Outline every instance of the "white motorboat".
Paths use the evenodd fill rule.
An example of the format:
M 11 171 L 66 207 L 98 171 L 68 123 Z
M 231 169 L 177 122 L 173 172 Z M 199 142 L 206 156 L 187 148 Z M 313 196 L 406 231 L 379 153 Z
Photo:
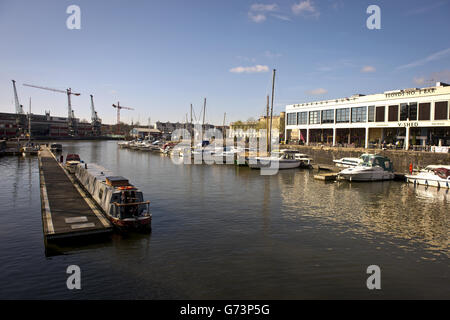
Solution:
M 249 157 L 248 162 L 248 166 L 251 168 L 260 169 L 264 168 L 283 169 L 289 169 L 298 168 L 302 164 L 301 160 L 295 158 L 296 151 L 292 150 L 281 150 L 279 151 L 275 151 L 271 153 L 271 156 L 267 156 Z
M 67 170 L 69 173 L 73 173 L 75 172 L 75 168 L 81 163 L 81 160 L 78 154 L 68 154 L 66 157 L 66 161 L 65 166 Z
M 312 163 L 313 159 L 311 158 L 306 154 L 299 153 L 295 153 L 294 158 L 301 161 L 300 167 L 305 168 L 310 168 L 312 167 Z
M 23 156 L 32 155 L 37 155 L 40 149 L 40 145 L 28 144 L 21 148 L 21 151 Z
M 359 158 L 351 157 L 345 157 L 340 159 L 334 160 L 333 161 L 337 167 L 349 168 L 354 167 L 366 161 L 367 157 L 371 155 L 372 154 L 362 154 Z
M 51 144 L 50 148 L 52 152 L 62 152 L 63 149 L 62 144 L 52 143 L 54 144 Z
M 418 185 L 431 186 L 439 188 L 445 188 L 449 189 L 450 183 L 450 166 L 440 165 L 430 165 L 420 171 L 416 174 L 405 175 L 408 183 L 413 183 L 414 185 Z
M 137 145 L 137 149 L 141 151 L 151 151 L 152 147 L 151 143 L 147 141 L 145 141 L 141 142 L 141 143 Z
M 132 141 L 122 141 L 118 142 L 118 144 L 119 148 L 128 148 L 131 142 Z
M 357 166 L 345 169 L 339 172 L 338 176 L 347 180 L 352 181 L 377 181 L 390 180 L 394 179 L 395 175 L 393 171 L 393 167 L 392 162 L 388 158 L 378 155 L 368 155 L 365 161 L 357 165 Z
M 213 157 L 216 163 L 221 164 L 234 164 L 234 161 L 238 154 L 245 151 L 242 149 L 240 149 L 233 146 L 234 147 L 224 147 L 220 149 L 217 149 L 213 155 Z

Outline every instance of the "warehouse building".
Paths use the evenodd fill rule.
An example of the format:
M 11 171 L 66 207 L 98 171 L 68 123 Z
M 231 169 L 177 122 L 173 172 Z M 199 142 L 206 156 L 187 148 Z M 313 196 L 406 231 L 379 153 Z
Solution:
M 408 89 L 388 91 L 378 94 L 365 95 L 359 94 L 346 98 L 289 105 L 286 106 L 286 118 L 285 135 L 287 143 L 296 144 L 353 147 L 385 147 L 430 151 L 434 151 L 436 147 L 447 151 L 450 144 L 450 117 L 449 113 L 450 85 L 438 81 L 434 87 Z

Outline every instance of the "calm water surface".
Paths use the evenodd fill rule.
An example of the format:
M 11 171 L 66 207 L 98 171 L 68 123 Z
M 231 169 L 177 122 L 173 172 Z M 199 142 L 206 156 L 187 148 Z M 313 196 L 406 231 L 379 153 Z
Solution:
M 449 231 L 450 193 L 442 190 L 415 188 L 400 182 L 352 183 L 325 183 L 313 180 L 313 171 L 295 170 L 280 171 L 276 176 L 260 176 L 258 171 L 222 165 L 174 165 L 169 158 L 157 154 L 118 149 L 116 142 L 63 142 L 64 153 L 79 153 L 86 162 L 95 162 L 127 178 L 141 189 L 150 201 L 153 217 L 153 230 L 151 234 L 114 235 L 102 242 L 60 248 L 63 254 L 46 257 L 42 229 L 37 157 L 0 157 L 0 298 L 54 299 L 58 298 L 117 299 L 289 299 L 324 298 L 450 298 L 450 272 L 448 239 Z M 82 275 L 82 290 L 74 292 L 66 288 L 66 267 L 72 264 L 80 265 Z M 366 267 L 374 264 L 380 266 L 382 289 L 377 292 L 366 289 Z

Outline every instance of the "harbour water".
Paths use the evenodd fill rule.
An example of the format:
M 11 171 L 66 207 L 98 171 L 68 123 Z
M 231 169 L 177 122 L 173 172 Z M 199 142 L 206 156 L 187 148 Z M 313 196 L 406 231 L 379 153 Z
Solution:
M 78 153 L 85 162 L 95 162 L 127 178 L 142 190 L 151 204 L 153 231 L 149 234 L 115 234 L 103 242 L 65 246 L 60 255 L 45 256 L 40 207 L 39 178 L 37 157 L 0 157 L 0 263 L 0 298 L 55 299 L 274 299 L 347 298 L 450 298 L 450 251 L 448 246 L 450 191 L 414 187 L 397 181 L 367 183 L 325 182 L 313 180 L 314 172 L 300 169 L 281 171 L 275 176 L 261 176 L 257 170 L 229 165 L 176 165 L 167 157 L 159 154 L 120 149 L 115 141 L 63 142 L 64 153 Z M 81 290 L 68 290 L 66 268 L 74 264 L 81 268 Z M 366 268 L 377 264 L 381 269 L 381 290 L 368 290 Z

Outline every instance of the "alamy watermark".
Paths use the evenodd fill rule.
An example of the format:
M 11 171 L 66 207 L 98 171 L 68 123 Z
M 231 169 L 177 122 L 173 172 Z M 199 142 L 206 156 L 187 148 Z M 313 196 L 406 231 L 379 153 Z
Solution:
M 369 30 L 380 29 L 381 29 L 381 10 L 379 6 L 377 5 L 371 5 L 367 7 L 366 13 L 371 15 L 366 19 L 366 25 Z
M 261 168 L 261 175 L 273 175 L 277 173 L 279 168 L 279 159 L 273 156 L 270 151 L 275 151 L 279 150 L 279 130 L 273 129 L 271 135 L 267 136 L 267 130 L 263 129 L 259 130 L 238 131 L 236 135 L 224 138 L 221 130 L 215 128 L 203 131 L 201 125 L 196 125 L 193 130 L 183 129 L 178 129 L 173 132 L 171 137 L 171 141 L 179 141 L 170 150 L 172 162 L 176 164 L 248 164 L 255 167 Z
M 366 284 L 368 289 L 371 290 L 377 289 L 380 290 L 381 288 L 381 270 L 379 266 L 375 265 L 371 265 L 367 267 L 366 273 L 371 275 L 367 278 Z
M 75 5 L 71 5 L 67 7 L 66 12 L 66 13 L 71 15 L 66 19 L 66 27 L 71 30 L 77 29 L 76 30 L 82 29 L 81 28 L 81 10 L 79 6 Z
M 81 288 L 81 270 L 79 266 L 75 265 L 69 265 L 66 270 L 66 273 L 71 275 L 67 278 L 66 285 L 69 290 L 73 290 L 75 289 L 80 290 Z

